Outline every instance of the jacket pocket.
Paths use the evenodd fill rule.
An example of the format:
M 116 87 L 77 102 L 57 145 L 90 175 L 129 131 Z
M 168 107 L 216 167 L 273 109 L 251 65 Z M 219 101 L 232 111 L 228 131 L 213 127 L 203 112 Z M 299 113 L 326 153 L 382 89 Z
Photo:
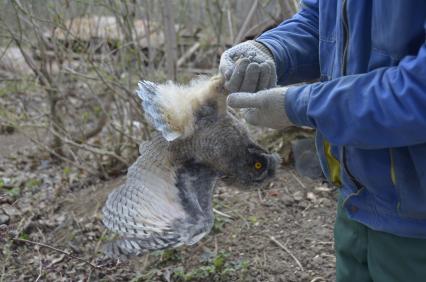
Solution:
M 344 146 L 341 150 L 341 161 L 343 169 L 343 175 L 342 179 L 350 185 L 358 190 L 364 188 L 374 195 L 382 199 L 382 200 L 396 202 L 396 193 L 392 179 L 392 161 L 389 149 L 370 150 L 362 149 L 350 146 Z
M 338 155 L 337 148 L 331 144 L 326 140 L 317 132 L 316 141 L 316 145 L 319 158 L 323 172 L 328 181 L 334 185 L 340 187 L 342 183 L 340 176 L 341 170 L 340 163 L 337 158 Z
M 342 155 L 341 159 L 342 159 L 344 173 L 348 176 L 349 179 L 355 187 L 359 190 L 365 187 L 353 174 L 350 170 L 349 167 L 348 163 L 347 148 L 344 146 L 342 146 L 341 153 L 342 151 Z
M 397 190 L 398 198 L 398 202 L 397 209 L 400 216 L 402 217 L 414 219 L 426 219 L 426 144 L 409 147 L 392 149 L 392 155 L 394 163 L 395 179 L 395 186 Z

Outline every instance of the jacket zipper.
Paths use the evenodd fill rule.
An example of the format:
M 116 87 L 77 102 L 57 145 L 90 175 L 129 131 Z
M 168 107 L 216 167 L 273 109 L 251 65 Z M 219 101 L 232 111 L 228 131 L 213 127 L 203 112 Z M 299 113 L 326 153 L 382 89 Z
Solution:
M 347 10 L 347 0 L 343 0 L 342 5 L 342 15 L 343 37 L 343 48 L 342 65 L 341 70 L 342 76 L 345 76 L 347 71 L 347 67 L 349 35 L 349 28 Z M 353 175 L 348 169 L 346 151 L 346 147 L 342 145 L 342 160 L 344 169 L 346 173 L 349 177 L 351 181 L 355 184 L 358 190 L 362 189 L 364 187 Z
M 346 147 L 344 146 L 342 146 L 342 159 L 344 170 L 349 177 L 350 179 L 355 185 L 358 191 L 364 187 L 364 185 L 356 179 L 350 171 L 347 164 Z

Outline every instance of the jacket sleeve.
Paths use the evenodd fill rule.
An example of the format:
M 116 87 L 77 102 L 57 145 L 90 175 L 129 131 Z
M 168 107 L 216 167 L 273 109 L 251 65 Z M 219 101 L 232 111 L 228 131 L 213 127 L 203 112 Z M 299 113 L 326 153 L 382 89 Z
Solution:
M 332 143 L 338 145 L 349 145 L 364 149 L 375 149 L 415 145 L 426 142 L 426 43 L 424 43 L 417 54 L 404 57 L 397 66 L 380 68 L 364 74 L 346 76 L 330 81 L 290 88 L 286 94 L 285 103 L 287 113 L 291 121 L 298 125 L 310 126 L 316 128 Z
M 318 20 L 318 0 L 303 0 L 301 3 L 301 10 L 290 19 L 285 21 L 275 28 L 265 32 L 255 40 L 267 46 L 272 51 L 277 68 L 278 83 L 281 85 L 286 85 L 303 81 L 312 80 L 319 77 L 319 43 L 318 39 L 319 35 Z

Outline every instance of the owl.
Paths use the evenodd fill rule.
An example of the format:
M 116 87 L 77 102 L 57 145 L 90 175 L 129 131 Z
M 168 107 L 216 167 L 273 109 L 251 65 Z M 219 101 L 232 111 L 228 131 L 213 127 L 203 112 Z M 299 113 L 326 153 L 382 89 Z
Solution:
M 112 257 L 140 255 L 150 251 L 194 244 L 211 231 L 214 220 L 212 201 L 214 187 L 218 181 L 244 189 L 258 187 L 272 179 L 280 162 L 278 155 L 269 153 L 253 141 L 244 125 L 226 104 L 226 93 L 223 87 L 223 79 L 219 76 L 197 79 L 186 85 L 178 85 L 172 82 L 160 84 L 141 80 L 137 93 L 141 99 L 146 118 L 157 131 L 150 141 L 143 142 L 139 147 L 140 155 L 128 170 L 126 182 L 120 187 L 110 193 L 103 209 L 103 222 L 106 227 L 119 235 L 119 239 L 106 244 L 106 253 Z

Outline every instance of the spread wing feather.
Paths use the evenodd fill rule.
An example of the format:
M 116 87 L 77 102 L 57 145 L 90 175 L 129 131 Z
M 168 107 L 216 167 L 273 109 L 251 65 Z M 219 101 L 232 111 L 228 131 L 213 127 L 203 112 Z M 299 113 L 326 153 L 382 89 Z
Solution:
M 111 193 L 103 210 L 103 222 L 106 227 L 119 234 L 121 238 L 108 244 L 106 251 L 109 256 L 126 255 L 138 255 L 147 250 L 153 250 L 179 246 L 183 244 L 194 244 L 210 231 L 213 223 L 213 214 L 211 205 L 213 189 L 216 177 L 215 173 L 207 167 L 190 161 L 182 164 L 171 164 L 168 149 L 168 142 L 158 135 L 151 141 L 141 144 L 141 156 L 129 169 L 126 183 Z

